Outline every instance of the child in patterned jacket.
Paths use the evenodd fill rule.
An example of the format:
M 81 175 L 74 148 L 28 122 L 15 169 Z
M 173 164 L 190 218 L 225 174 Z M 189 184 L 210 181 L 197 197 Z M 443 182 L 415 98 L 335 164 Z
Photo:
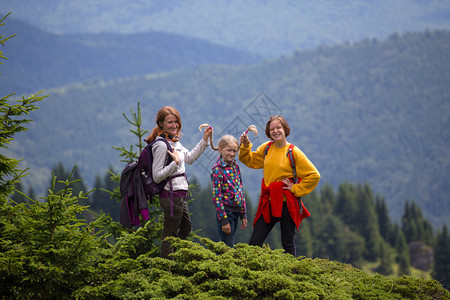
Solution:
M 212 198 L 216 211 L 217 226 L 220 238 L 228 247 L 233 247 L 234 243 L 234 239 L 239 219 L 243 220 L 242 221 L 241 229 L 245 229 L 247 225 L 246 203 L 245 200 L 240 169 L 235 159 L 239 146 L 237 139 L 231 135 L 225 135 L 218 141 L 218 150 L 220 155 L 215 164 L 213 165 L 211 174 L 212 188 Z

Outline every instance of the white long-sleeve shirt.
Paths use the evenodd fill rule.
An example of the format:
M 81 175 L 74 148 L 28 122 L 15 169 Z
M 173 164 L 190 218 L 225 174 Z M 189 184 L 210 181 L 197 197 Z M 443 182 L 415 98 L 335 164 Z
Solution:
M 167 145 L 163 142 L 158 142 L 154 144 L 152 148 L 153 158 L 152 170 L 153 179 L 157 184 L 170 176 L 173 176 L 185 173 L 185 163 L 190 165 L 196 161 L 205 150 L 209 144 L 202 139 L 201 139 L 195 147 L 191 150 L 186 149 L 178 140 L 178 142 L 168 141 L 174 151 L 177 151 L 180 161 L 179 166 L 173 160 L 169 165 L 165 166 L 166 156 L 170 154 L 167 153 Z M 188 182 L 184 176 L 180 176 L 172 179 L 173 190 L 188 190 Z M 168 182 L 163 189 L 167 190 L 171 190 Z M 159 135 L 156 139 L 162 139 Z

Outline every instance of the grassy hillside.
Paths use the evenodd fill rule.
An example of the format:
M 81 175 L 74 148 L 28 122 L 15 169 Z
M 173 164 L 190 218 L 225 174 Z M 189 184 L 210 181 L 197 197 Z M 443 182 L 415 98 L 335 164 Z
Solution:
M 96 173 L 102 173 L 110 165 L 121 167 L 114 147 L 135 143 L 121 114 L 134 107 L 140 100 L 146 129 L 153 128 L 155 111 L 164 105 L 173 105 L 179 109 L 183 120 L 183 144 L 190 148 L 200 139 L 199 124 L 207 122 L 214 126 L 216 139 L 225 132 L 238 134 L 251 124 L 257 125 L 261 134 L 253 139 L 256 145 L 264 141 L 263 127 L 269 114 L 280 113 L 285 115 L 293 129 L 289 141 L 298 145 L 315 164 L 322 174 L 322 181 L 336 185 L 344 181 L 357 182 L 369 182 L 375 192 L 385 196 L 390 210 L 397 219 L 402 212 L 405 199 L 414 200 L 421 205 L 426 217 L 436 225 L 448 223 L 448 179 L 449 138 L 450 52 L 450 33 L 445 31 L 428 32 L 417 34 L 393 35 L 387 41 L 365 40 L 358 43 L 320 48 L 314 51 L 298 52 L 291 56 L 249 67 L 204 66 L 191 71 L 179 71 L 166 74 L 153 74 L 137 78 L 105 82 L 101 81 L 67 86 L 47 91 L 51 96 L 33 116 L 35 120 L 29 133 L 20 136 L 11 148 L 16 156 L 25 159 L 24 165 L 36 170 L 29 180 L 42 181 L 42 171 L 52 167 L 62 160 L 68 165 L 78 164 L 83 175 L 91 183 Z M 207 180 L 211 161 L 218 155 L 209 151 L 190 169 L 201 180 Z M 261 173 L 244 168 L 244 184 L 254 194 L 258 191 Z

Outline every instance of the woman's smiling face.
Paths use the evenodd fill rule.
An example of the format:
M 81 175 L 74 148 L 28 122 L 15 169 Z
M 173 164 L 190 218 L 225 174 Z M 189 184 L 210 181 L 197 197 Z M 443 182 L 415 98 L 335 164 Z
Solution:
M 284 141 L 286 138 L 285 132 L 283 127 L 281 121 L 277 119 L 275 119 L 270 123 L 269 130 L 270 134 L 270 138 L 276 142 L 279 141 Z
M 173 135 L 177 135 L 179 126 L 179 123 L 177 117 L 174 115 L 170 114 L 165 117 L 164 121 L 161 125 L 163 131 L 169 134 Z

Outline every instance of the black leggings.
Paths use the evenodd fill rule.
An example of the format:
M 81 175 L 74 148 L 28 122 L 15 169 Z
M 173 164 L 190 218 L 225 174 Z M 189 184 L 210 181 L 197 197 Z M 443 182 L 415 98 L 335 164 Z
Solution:
M 281 236 L 282 246 L 286 253 L 291 253 L 295 258 L 296 252 L 294 240 L 295 232 L 295 224 L 291 217 L 290 217 L 286 202 L 283 203 L 282 213 L 281 217 L 271 217 L 271 223 L 266 223 L 262 215 L 260 217 L 257 221 L 255 225 L 250 239 L 249 244 L 250 245 L 262 246 L 267 237 L 277 222 L 280 222 Z

